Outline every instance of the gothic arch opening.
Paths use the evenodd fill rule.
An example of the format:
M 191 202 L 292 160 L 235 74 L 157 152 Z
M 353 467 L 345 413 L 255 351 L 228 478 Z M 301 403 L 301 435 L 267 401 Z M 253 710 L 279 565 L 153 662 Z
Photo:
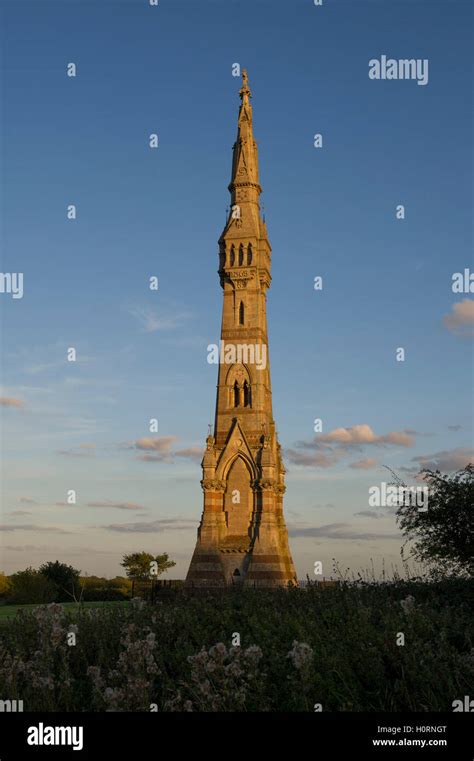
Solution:
M 235 262 L 235 249 L 234 245 L 231 246 L 230 255 L 230 266 L 233 266 Z
M 239 322 L 240 326 L 245 324 L 245 310 L 243 301 L 241 301 L 239 307 Z
M 239 249 L 239 255 L 238 262 L 239 266 L 243 265 L 244 261 L 244 251 L 243 244 L 240 244 Z
M 249 266 L 250 264 L 251 266 L 253 257 L 252 250 L 252 246 L 249 242 L 247 249 L 247 262 Z
M 252 407 L 252 390 L 249 369 L 244 365 L 239 364 L 231 366 L 227 375 L 225 383 L 227 390 L 229 407 Z
M 253 493 L 251 487 L 251 472 L 245 460 L 239 455 L 233 462 L 228 472 L 226 479 L 226 488 L 224 496 L 224 507 L 228 532 L 228 536 L 244 537 L 248 537 L 253 506 Z

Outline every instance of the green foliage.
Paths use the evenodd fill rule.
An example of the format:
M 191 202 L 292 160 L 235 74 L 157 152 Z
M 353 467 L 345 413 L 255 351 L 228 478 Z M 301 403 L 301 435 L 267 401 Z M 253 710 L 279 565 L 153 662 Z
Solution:
M 121 565 L 126 569 L 126 573 L 129 578 L 134 580 L 143 581 L 149 580 L 158 576 L 170 568 L 176 565 L 174 561 L 170 561 L 167 553 L 155 556 L 146 552 L 136 552 L 124 556 Z
M 68 601 L 76 598 L 78 591 L 80 571 L 67 564 L 56 561 L 50 561 L 40 566 L 39 571 L 51 582 L 55 585 L 57 590 L 56 601 Z
M 407 541 L 413 541 L 413 556 L 419 561 L 426 563 L 436 570 L 446 573 L 474 576 L 474 465 L 470 464 L 451 476 L 443 475 L 438 471 L 424 470 L 424 479 L 429 489 L 428 509 L 421 512 L 415 504 L 402 504 L 397 511 L 397 520 Z
M 45 575 L 30 567 L 22 571 L 20 571 L 10 576 L 10 586 L 9 601 L 19 604 L 32 603 L 47 603 L 55 600 L 57 593 L 57 588 L 54 583 L 47 579 Z
M 81 577 L 80 581 L 81 593 L 81 599 L 85 601 L 111 601 L 126 600 L 130 599 L 132 585 L 130 580 L 124 577 L 117 577 L 110 579 L 92 576 L 90 577 Z
M 55 605 L 19 614 L 0 626 L 0 694 L 24 700 L 25 710 L 72 711 L 98 710 L 147 711 L 155 703 L 159 711 L 313 711 L 317 702 L 326 711 L 452 711 L 452 702 L 470 693 L 474 679 L 474 622 L 472 617 L 473 581 L 449 578 L 440 582 L 348 583 L 325 589 L 314 587 L 285 591 L 227 590 L 219 594 L 191 594 L 179 589 L 153 606 L 142 601 L 90 610 L 78 605 L 74 613 Z M 78 627 L 76 647 L 66 645 L 66 632 L 72 624 Z M 233 633 L 240 633 L 241 648 L 232 647 Z M 397 632 L 405 633 L 405 646 L 396 646 Z
M 8 576 L 2 572 L 0 572 L 0 599 L 5 599 L 9 594 L 11 590 L 11 583 Z

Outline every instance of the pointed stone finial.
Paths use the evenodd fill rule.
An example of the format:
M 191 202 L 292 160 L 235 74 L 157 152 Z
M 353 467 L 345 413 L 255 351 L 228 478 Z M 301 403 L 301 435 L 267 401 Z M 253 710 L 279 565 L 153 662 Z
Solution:
M 248 85 L 248 79 L 247 70 L 243 68 L 242 73 L 242 87 L 239 93 L 243 104 L 248 104 L 248 99 L 252 97 L 251 92 Z

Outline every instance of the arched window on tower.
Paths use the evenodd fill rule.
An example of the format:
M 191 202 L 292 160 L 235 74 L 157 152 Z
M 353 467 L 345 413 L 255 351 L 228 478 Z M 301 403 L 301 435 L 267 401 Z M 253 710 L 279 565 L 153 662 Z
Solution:
M 230 266 L 233 266 L 235 262 L 235 250 L 234 245 L 231 246 L 230 257 Z
M 243 244 L 240 244 L 239 249 L 239 255 L 238 262 L 239 266 L 243 265 L 244 261 L 244 251 Z
M 233 389 L 234 391 L 234 407 L 238 407 L 239 406 L 240 396 L 240 392 L 239 385 L 237 381 L 235 381 Z
M 244 325 L 244 320 L 245 316 L 244 311 L 244 305 L 243 301 L 240 302 L 239 311 L 239 323 L 240 325 Z
M 252 247 L 250 243 L 249 242 L 247 249 L 247 264 L 250 265 L 252 264 L 253 255 L 252 252 Z
M 250 404 L 250 387 L 247 381 L 245 381 L 243 386 L 244 394 L 244 406 L 249 408 Z

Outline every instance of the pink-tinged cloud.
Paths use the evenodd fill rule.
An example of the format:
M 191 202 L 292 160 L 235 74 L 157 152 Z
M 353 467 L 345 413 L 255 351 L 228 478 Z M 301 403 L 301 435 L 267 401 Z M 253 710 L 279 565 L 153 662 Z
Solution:
M 382 435 L 377 435 L 368 424 L 360 424 L 350 427 L 341 427 L 333 430 L 326 434 L 318 434 L 311 442 L 298 442 L 296 446 L 307 449 L 330 449 L 334 447 L 341 449 L 359 448 L 366 445 L 384 446 L 389 445 L 409 447 L 413 446 L 415 442 L 415 431 L 408 429 L 401 431 L 395 431 Z
M 463 336 L 474 336 L 474 300 L 470 299 L 465 299 L 461 301 L 453 304 L 451 313 L 443 317 L 443 322 L 446 328 L 456 335 Z
M 370 469 L 374 468 L 378 466 L 378 461 L 372 458 L 367 458 L 350 464 L 350 468 L 355 469 Z
M 317 441 L 325 443 L 332 443 L 348 447 L 358 446 L 367 444 L 384 445 L 396 445 L 408 447 L 414 444 L 414 435 L 405 431 L 396 431 L 383 435 L 377 435 L 368 424 L 360 424 L 346 428 L 343 427 L 335 429 L 327 434 L 323 434 L 317 437 Z
M 138 439 L 135 443 L 135 447 L 140 450 L 145 450 L 163 453 L 170 453 L 172 443 L 176 440 L 177 436 L 165 436 L 163 437 L 146 437 Z
M 368 424 L 360 424 L 349 427 L 341 427 L 334 429 L 328 433 L 315 436 L 311 441 L 300 441 L 296 443 L 296 449 L 287 450 L 287 457 L 293 463 L 309 467 L 320 467 L 327 468 L 336 465 L 340 459 L 350 454 L 352 450 L 359 450 L 366 446 L 377 446 L 381 447 L 392 446 L 410 447 L 414 445 L 416 435 L 422 435 L 411 429 L 405 429 L 401 431 L 394 431 L 381 435 L 376 434 Z M 361 469 L 375 467 L 378 463 L 369 457 L 354 464 L 349 467 Z M 312 450 L 315 454 L 308 455 L 304 450 Z
M 164 437 L 145 437 L 136 441 L 134 445 L 136 449 L 146 452 L 152 452 L 149 454 L 139 454 L 136 458 L 144 462 L 159 462 L 170 461 L 172 456 L 171 447 L 177 436 L 166 436 Z
M 441 472 L 449 472 L 459 470 L 463 468 L 470 463 L 474 463 L 474 449 L 470 448 L 455 448 L 457 449 L 442 451 L 428 455 L 422 455 L 412 458 L 412 461 L 419 463 L 420 468 L 425 468 L 433 471 L 438 470 Z
M 14 398 L 10 397 L 0 397 L 0 406 L 10 407 L 17 408 L 25 408 L 25 402 L 19 399 Z

